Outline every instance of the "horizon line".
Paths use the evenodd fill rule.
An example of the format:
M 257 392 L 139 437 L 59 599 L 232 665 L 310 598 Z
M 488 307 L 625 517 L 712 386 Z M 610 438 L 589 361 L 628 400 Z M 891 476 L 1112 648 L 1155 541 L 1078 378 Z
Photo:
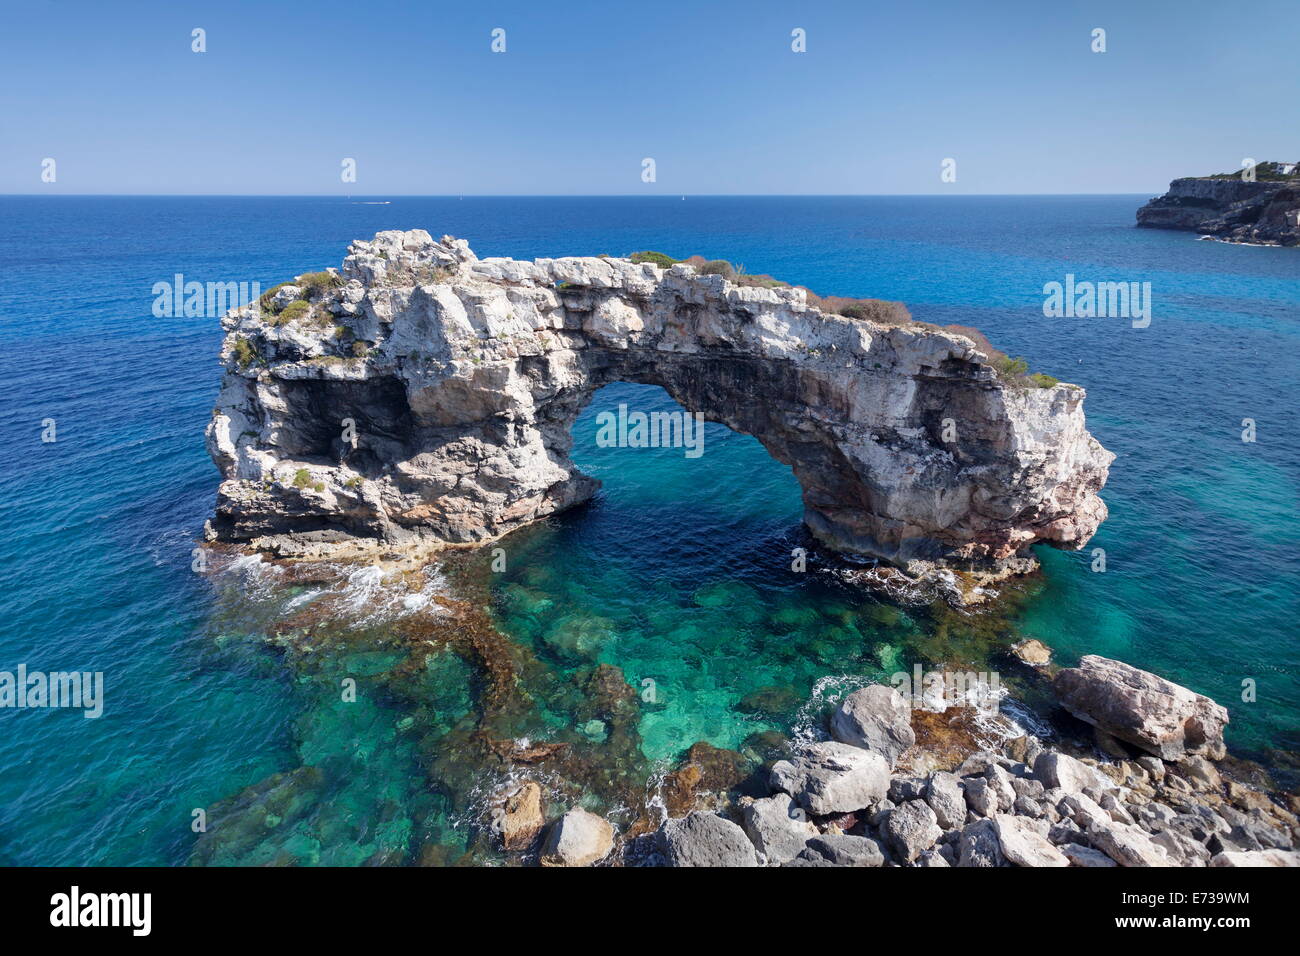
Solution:
M 603 193 L 367 193 L 342 194 L 296 193 L 50 193 L 46 192 L 0 193 L 0 198 L 280 198 L 347 199 L 360 198 L 420 199 L 427 198 L 450 199 L 481 198 L 562 198 L 585 199 L 599 198 L 640 199 L 705 198 L 998 198 L 1025 197 L 1126 196 L 1149 195 L 1147 191 L 1140 192 L 1010 193 L 658 193 L 651 194 Z

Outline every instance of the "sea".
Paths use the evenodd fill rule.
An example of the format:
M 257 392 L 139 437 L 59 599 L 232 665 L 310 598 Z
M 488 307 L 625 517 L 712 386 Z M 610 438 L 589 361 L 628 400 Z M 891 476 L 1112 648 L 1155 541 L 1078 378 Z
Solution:
M 316 865 L 510 863 L 490 838 L 496 794 L 526 778 L 542 783 L 551 813 L 580 803 L 629 828 L 661 804 L 663 781 L 688 748 L 702 741 L 759 765 L 788 741 L 818 737 L 827 709 L 850 689 L 918 664 L 1006 670 L 1007 710 L 1028 731 L 1052 733 L 1050 701 L 1005 652 L 1015 640 L 1039 638 L 1065 666 L 1087 653 L 1117 658 L 1209 695 L 1230 709 L 1229 747 L 1291 787 L 1300 770 L 1300 249 L 1238 246 L 1133 226 L 1142 195 L 1009 197 L 0 197 L 0 541 L 0 671 L 100 673 L 103 710 L 0 707 L 0 865 Z M 1003 611 L 981 615 L 890 603 L 813 563 L 796 572 L 790 555 L 804 544 L 798 483 L 755 439 L 710 423 L 698 458 L 673 448 L 601 447 L 596 415 L 614 409 L 678 410 L 662 389 L 619 382 L 599 391 L 574 427 L 574 460 L 604 484 L 592 502 L 507 537 L 504 567 L 472 552 L 397 577 L 367 565 L 302 576 L 253 558 L 195 552 L 219 482 L 202 437 L 221 381 L 219 317 L 155 308 L 160 282 L 259 282 L 261 288 L 340 263 L 351 240 L 411 227 L 467 239 L 479 256 L 625 255 L 642 249 L 725 260 L 830 295 L 902 300 L 920 321 L 973 326 L 1032 369 L 1085 387 L 1088 428 L 1116 457 L 1103 496 L 1111 514 L 1083 552 L 1039 551 L 1042 573 L 1014 587 Z M 1150 282 L 1150 319 L 1045 316 L 1045 286 L 1068 282 Z M 412 647 L 413 626 L 469 594 L 476 624 Z M 503 758 L 545 750 L 562 743 L 564 758 Z

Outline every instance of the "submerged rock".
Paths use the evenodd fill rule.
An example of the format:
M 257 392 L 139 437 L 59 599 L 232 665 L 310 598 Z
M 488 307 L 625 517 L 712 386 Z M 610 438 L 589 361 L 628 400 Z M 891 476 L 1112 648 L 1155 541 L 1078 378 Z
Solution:
M 736 705 L 736 710 L 741 713 L 761 715 L 771 717 L 780 717 L 794 712 L 802 702 L 802 697 L 790 686 L 767 685 L 744 695 Z
M 599 485 L 570 459 L 572 425 L 596 389 L 616 380 L 660 385 L 687 410 L 759 439 L 801 482 L 807 528 L 831 549 L 875 556 L 916 577 L 955 579 L 948 566 L 961 567 L 966 585 L 1033 569 L 1032 544 L 1081 548 L 1107 514 L 1099 495 L 1113 457 L 1085 429 L 1082 387 L 1004 381 L 971 337 L 911 321 L 901 306 L 881 302 L 861 318 L 823 313 L 800 287 L 762 288 L 693 270 L 611 258 L 479 259 L 463 241 L 410 229 L 352 242 L 342 268 L 323 281 L 295 287 L 293 309 L 242 307 L 223 317 L 225 378 L 207 433 L 209 450 L 222 475 L 211 536 L 286 555 L 308 556 L 380 548 L 483 542 L 591 498 Z M 623 422 L 627 439 L 678 445 L 693 456 L 704 450 L 690 416 L 681 421 Z M 549 632 L 558 645 L 582 653 L 599 637 L 566 629 Z M 761 603 L 749 601 L 741 608 L 747 617 L 763 614 Z M 954 436 L 941 427 L 945 416 L 962 423 Z M 720 605 L 723 596 L 706 591 L 700 599 Z
M 1025 639 L 1012 646 L 1011 650 L 1015 656 L 1023 662 L 1035 666 L 1047 665 L 1051 658 L 1051 650 L 1042 642 L 1036 639 Z
M 736 751 L 716 747 L 705 741 L 700 741 L 690 747 L 681 764 L 664 778 L 662 794 L 669 816 L 681 816 L 694 809 L 702 809 L 702 799 L 707 795 L 720 796 L 741 787 L 753 770 L 750 760 Z
M 1077 668 L 1062 669 L 1053 680 L 1053 689 L 1062 706 L 1077 717 L 1163 760 L 1177 760 L 1190 753 L 1218 760 L 1226 754 L 1222 732 L 1229 719 L 1227 710 L 1209 698 L 1128 664 L 1095 655 L 1085 655 Z

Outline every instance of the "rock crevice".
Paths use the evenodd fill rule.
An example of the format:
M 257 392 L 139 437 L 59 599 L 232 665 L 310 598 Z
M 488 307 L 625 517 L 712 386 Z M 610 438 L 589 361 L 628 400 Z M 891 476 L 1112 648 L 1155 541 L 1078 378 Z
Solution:
M 685 409 L 754 437 L 800 481 L 808 529 L 831 549 L 869 555 L 917 574 L 945 567 L 1000 574 L 1032 568 L 1032 543 L 1081 548 L 1107 514 L 1098 494 L 1113 458 L 1084 427 L 1084 389 L 1063 383 L 1043 389 L 1002 382 L 970 338 L 909 320 L 879 321 L 828 314 L 808 305 L 804 289 L 747 286 L 679 264 L 668 268 L 613 258 L 478 259 L 464 241 L 413 230 L 353 243 L 341 269 L 285 287 L 223 318 L 225 379 L 208 431 L 209 449 L 223 476 L 211 535 L 288 555 L 316 556 L 360 542 L 437 545 L 482 542 L 590 498 L 599 485 L 571 462 L 572 424 L 597 389 L 617 380 L 662 386 Z

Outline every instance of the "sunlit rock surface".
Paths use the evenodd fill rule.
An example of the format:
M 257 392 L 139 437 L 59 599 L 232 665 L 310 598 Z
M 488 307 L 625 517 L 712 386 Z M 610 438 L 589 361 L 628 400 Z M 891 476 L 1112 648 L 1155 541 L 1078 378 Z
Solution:
M 881 322 L 826 314 L 808 305 L 802 288 L 747 286 L 679 264 L 669 268 L 612 258 L 478 259 L 464 241 L 415 231 L 388 231 L 352 244 L 339 272 L 301 278 L 270 296 L 271 308 L 244 307 L 223 319 L 225 379 L 208 431 L 209 449 L 223 476 L 210 536 L 289 556 L 316 556 L 369 543 L 385 547 L 484 542 L 591 497 L 598 485 L 571 462 L 571 426 L 596 389 L 616 380 L 659 385 L 688 410 L 757 438 L 800 481 L 808 529 L 831 549 L 875 557 L 919 576 L 957 569 L 992 577 L 1033 568 L 1032 543 L 1079 549 L 1107 515 L 1099 494 L 1113 457 L 1085 429 L 1082 387 L 1066 384 L 1042 388 L 1003 384 L 969 338 L 899 317 Z

